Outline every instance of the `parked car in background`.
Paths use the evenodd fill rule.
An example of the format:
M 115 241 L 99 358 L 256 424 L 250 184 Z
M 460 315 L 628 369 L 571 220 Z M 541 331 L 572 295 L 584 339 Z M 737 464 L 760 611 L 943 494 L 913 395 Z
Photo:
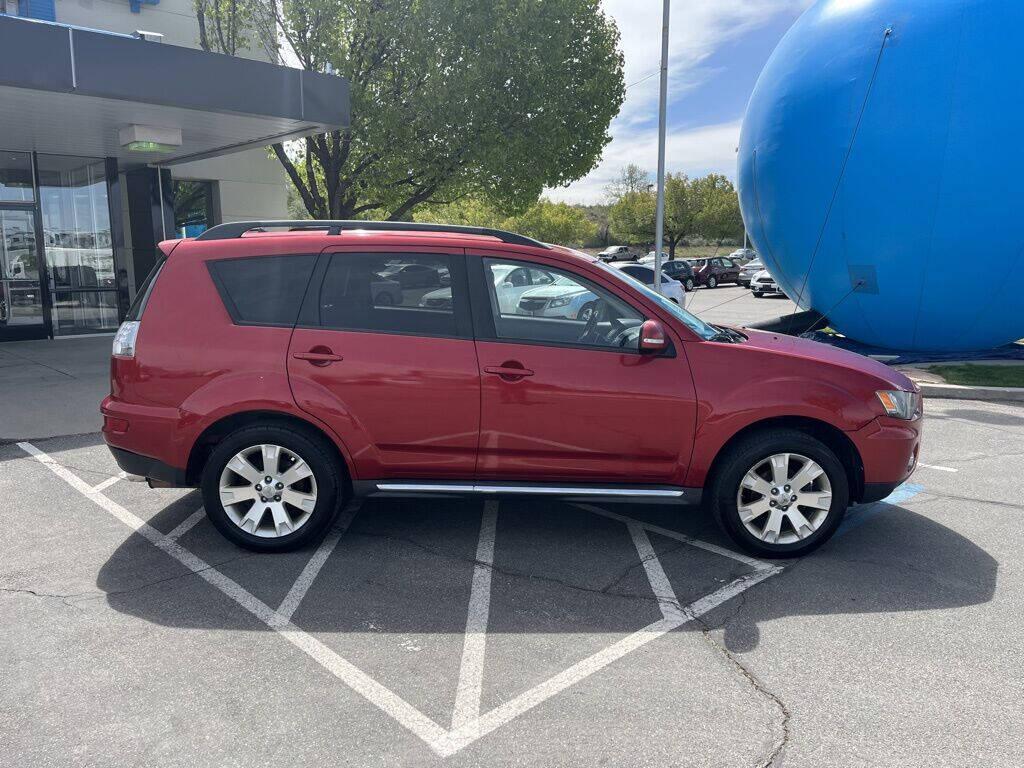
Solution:
M 760 298 L 766 295 L 773 294 L 780 294 L 786 296 L 768 270 L 762 270 L 755 275 L 750 284 L 750 288 L 755 298 Z
M 742 263 L 758 258 L 757 252 L 752 249 L 746 248 L 740 248 L 728 255 L 731 258 Z
M 380 274 L 375 274 L 371 277 L 375 278 L 371 283 L 371 289 L 375 306 L 389 306 L 402 304 L 404 295 L 401 285 L 398 281 L 384 279 Z
M 501 308 L 502 314 L 538 317 L 559 318 L 589 322 L 598 309 L 597 296 L 581 284 L 565 276 L 559 275 L 547 284 L 531 288 L 523 293 L 512 311 Z M 501 296 L 498 301 L 501 307 Z
M 444 284 L 447 277 L 447 269 L 443 272 L 433 265 L 418 263 L 412 264 L 396 264 L 381 271 L 380 276 L 382 280 L 392 280 L 398 282 L 402 288 L 419 288 L 440 286 Z
M 849 504 L 884 499 L 915 471 L 921 439 L 922 398 L 914 382 L 890 367 L 841 349 L 781 334 L 710 325 L 627 274 L 587 255 L 513 234 L 464 226 L 423 231 L 406 222 L 333 222 L 322 233 L 306 229 L 248 237 L 259 221 L 215 225 L 198 237 L 159 243 L 159 257 L 113 340 L 110 395 L 101 404 L 104 438 L 125 474 L 148 477 L 156 487 L 200 487 L 206 516 L 218 530 L 237 545 L 266 553 L 291 550 L 320 542 L 348 501 L 373 495 L 596 498 L 701 503 L 739 546 L 760 556 L 791 557 L 812 551 L 838 530 Z M 406 290 L 401 307 L 375 307 L 371 287 L 390 260 L 449 269 L 453 299 L 450 310 L 421 309 L 416 293 Z M 524 292 L 515 307 L 503 307 L 496 288 L 519 268 L 553 278 Z M 534 298 L 560 313 L 582 297 L 590 312 L 569 316 L 537 315 Z
M 690 260 L 693 266 L 694 274 L 698 284 L 710 288 L 714 288 L 723 283 L 738 283 L 740 269 L 740 265 L 728 257 L 713 257 L 707 258 Z
M 509 266 L 505 268 L 491 270 L 495 285 L 496 297 L 501 311 L 512 312 L 517 305 L 521 296 L 532 288 L 552 283 L 555 279 L 551 274 L 543 270 Z M 452 310 L 452 290 L 450 286 L 424 294 L 418 305 L 427 308 Z
M 625 263 L 611 263 L 611 266 L 616 268 L 648 287 L 653 288 L 656 274 L 653 266 L 643 264 Z M 662 269 L 661 294 L 672 301 L 681 306 L 685 306 L 686 299 L 684 285 L 670 276 Z
M 688 292 L 692 291 L 696 288 L 697 282 L 692 265 L 687 259 L 678 259 L 666 260 L 664 253 L 662 266 L 663 272 L 673 279 L 683 284 L 685 291 Z M 654 252 L 650 252 L 647 256 L 641 259 L 639 263 L 650 265 L 655 261 L 656 256 Z
M 740 269 L 738 281 L 744 287 L 749 287 L 754 276 L 759 272 L 766 269 L 759 257 L 748 262 Z
M 640 257 L 640 252 L 633 248 L 626 246 L 610 246 L 599 253 L 598 258 L 604 262 L 623 261 L 637 261 Z

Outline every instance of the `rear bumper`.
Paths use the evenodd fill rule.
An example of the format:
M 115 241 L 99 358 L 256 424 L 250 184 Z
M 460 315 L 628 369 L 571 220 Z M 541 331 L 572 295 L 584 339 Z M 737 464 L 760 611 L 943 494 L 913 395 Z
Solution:
M 103 419 L 102 432 L 104 439 L 122 470 L 129 474 L 140 475 L 163 485 L 186 485 L 186 472 L 184 467 L 187 463 L 188 451 L 179 428 L 181 419 L 178 408 L 130 404 L 108 396 L 101 404 Z
M 141 476 L 146 478 L 154 484 L 165 486 L 183 487 L 188 485 L 186 471 L 163 462 L 158 459 L 131 452 L 127 450 L 108 445 L 119 467 L 128 474 Z

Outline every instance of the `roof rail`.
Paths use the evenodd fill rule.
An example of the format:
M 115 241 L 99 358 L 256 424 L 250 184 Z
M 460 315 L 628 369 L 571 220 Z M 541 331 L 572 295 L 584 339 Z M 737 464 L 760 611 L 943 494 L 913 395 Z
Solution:
M 202 241 L 232 239 L 240 237 L 250 231 L 272 228 L 286 228 L 291 231 L 320 230 L 326 229 L 329 235 L 339 235 L 345 230 L 359 230 L 413 232 L 444 232 L 449 233 L 488 236 L 496 238 L 505 243 L 543 248 L 547 249 L 549 246 L 534 239 L 502 230 L 479 227 L 408 222 L 345 220 L 275 220 L 225 223 L 211 227 L 199 235 L 196 240 Z

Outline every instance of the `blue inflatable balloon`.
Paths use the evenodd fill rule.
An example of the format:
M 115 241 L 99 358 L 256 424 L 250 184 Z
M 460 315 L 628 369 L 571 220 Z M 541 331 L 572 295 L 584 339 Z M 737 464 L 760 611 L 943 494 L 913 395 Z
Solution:
M 1024 26 L 1024 3 L 1020 0 L 821 0 L 802 15 L 778 46 L 759 77 L 745 116 L 740 143 L 738 177 L 742 211 L 750 235 L 771 272 L 794 301 L 827 315 L 834 327 L 854 339 L 895 350 L 985 350 L 1024 337 L 1022 252 L 1024 248 L 1024 78 L 1016 36 Z

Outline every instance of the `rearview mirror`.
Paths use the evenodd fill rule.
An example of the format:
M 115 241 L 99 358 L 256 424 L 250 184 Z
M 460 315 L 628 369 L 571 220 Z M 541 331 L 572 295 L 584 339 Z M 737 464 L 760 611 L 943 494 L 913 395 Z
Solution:
M 644 353 L 655 353 L 664 351 L 668 346 L 667 336 L 661 323 L 656 320 L 647 320 L 642 324 L 639 342 L 639 350 Z

